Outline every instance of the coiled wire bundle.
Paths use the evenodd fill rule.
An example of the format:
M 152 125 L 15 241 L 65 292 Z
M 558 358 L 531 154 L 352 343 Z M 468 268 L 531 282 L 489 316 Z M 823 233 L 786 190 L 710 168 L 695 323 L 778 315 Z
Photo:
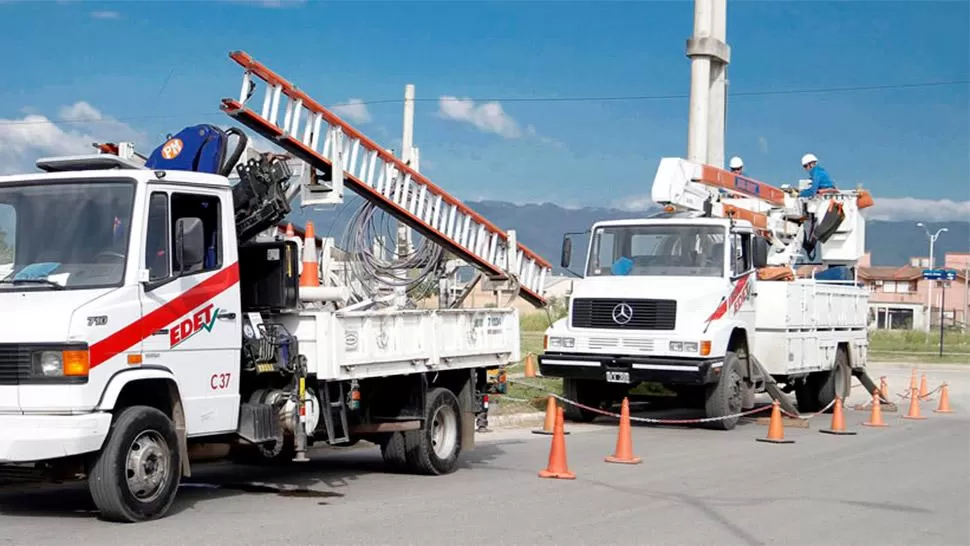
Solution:
M 380 299 L 387 294 L 388 289 L 404 288 L 412 299 L 423 299 L 436 288 L 436 273 L 444 255 L 443 249 L 423 236 L 412 253 L 398 258 L 396 244 L 387 245 L 391 248 L 381 248 L 381 254 L 391 254 L 390 260 L 374 254 L 372 245 L 381 236 L 390 241 L 396 241 L 396 235 L 389 221 L 391 217 L 372 203 L 366 201 L 354 214 L 347 225 L 344 234 L 342 248 L 347 252 L 346 284 L 360 298 Z

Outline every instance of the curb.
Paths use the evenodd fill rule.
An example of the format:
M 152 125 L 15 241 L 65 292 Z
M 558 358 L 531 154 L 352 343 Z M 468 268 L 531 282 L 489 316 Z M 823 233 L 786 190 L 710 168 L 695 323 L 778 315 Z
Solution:
M 488 419 L 488 424 L 490 428 L 513 428 L 544 423 L 545 413 L 541 412 L 529 412 L 525 413 L 518 413 L 490 416 Z

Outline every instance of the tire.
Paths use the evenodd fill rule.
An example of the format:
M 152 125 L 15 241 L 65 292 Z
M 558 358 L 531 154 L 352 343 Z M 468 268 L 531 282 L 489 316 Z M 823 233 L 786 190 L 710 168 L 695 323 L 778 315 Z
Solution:
M 435 475 L 447 474 L 456 470 L 461 449 L 462 414 L 457 397 L 450 390 L 443 388 L 436 388 L 428 392 L 425 413 L 425 423 L 422 429 L 404 433 L 407 465 L 412 472 L 420 474 Z
M 595 383 L 569 378 L 563 378 L 563 393 L 565 398 L 575 401 L 587 406 L 599 408 L 602 405 L 603 401 L 601 396 L 596 396 L 597 391 Z M 593 421 L 599 414 L 576 406 L 572 404 L 566 403 L 563 409 L 564 415 L 564 419 L 581 423 L 588 423 Z
M 850 395 L 852 375 L 848 360 L 848 355 L 843 347 L 838 347 L 835 364 L 830 372 L 819 372 L 811 374 L 806 380 L 796 391 L 796 400 L 800 412 L 816 412 L 832 403 L 837 392 L 843 401 Z M 826 413 L 831 413 L 835 406 L 827 408 Z
M 734 351 L 727 351 L 718 384 L 708 387 L 705 403 L 705 413 L 707 417 L 724 417 L 742 412 L 744 387 L 740 363 Z M 722 419 L 708 423 L 708 427 L 719 430 L 732 430 L 741 417 L 735 416 L 727 419 Z
M 88 484 L 91 495 L 104 520 L 129 523 L 158 519 L 165 515 L 174 501 L 181 477 L 181 457 L 175 426 L 165 414 L 155 408 L 144 406 L 133 406 L 122 410 L 115 418 L 109 430 L 108 438 L 89 472 Z

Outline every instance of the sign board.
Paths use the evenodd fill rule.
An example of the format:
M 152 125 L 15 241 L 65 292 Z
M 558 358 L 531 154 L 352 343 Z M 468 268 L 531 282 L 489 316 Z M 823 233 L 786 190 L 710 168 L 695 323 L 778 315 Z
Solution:
M 922 273 L 925 280 L 951 281 L 956 279 L 956 270 L 940 269 L 925 269 Z

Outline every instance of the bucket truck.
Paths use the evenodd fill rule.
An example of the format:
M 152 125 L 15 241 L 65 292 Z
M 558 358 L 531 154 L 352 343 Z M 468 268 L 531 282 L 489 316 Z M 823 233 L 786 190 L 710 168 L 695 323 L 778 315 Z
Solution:
M 868 290 L 856 283 L 855 265 L 864 252 L 865 221 L 859 210 L 873 204 L 866 189 L 828 191 L 809 198 L 712 166 L 677 158 L 662 158 L 652 184 L 652 199 L 664 209 L 650 218 L 599 222 L 592 225 L 582 278 L 575 282 L 566 316 L 545 331 L 545 353 L 538 358 L 541 376 L 564 378 L 564 396 L 593 408 L 606 408 L 641 382 L 656 382 L 676 392 L 687 405 L 703 408 L 715 428 L 732 429 L 738 421 L 737 413 L 753 406 L 755 393 L 768 392 L 789 411 L 815 411 L 828 405 L 835 396 L 847 397 L 852 375 L 858 375 L 870 392 L 875 386 L 864 372 L 868 355 L 867 320 Z M 807 279 L 795 275 L 796 260 L 805 253 L 827 269 Z M 568 405 L 568 419 L 590 421 L 596 413 Z M 561 266 L 570 266 L 573 239 L 564 237 Z M 797 409 L 783 394 L 794 391 Z
M 535 305 L 544 305 L 543 282 L 550 264 L 332 113 L 299 89 L 241 51 L 230 57 L 244 68 L 242 94 L 221 104 L 224 112 L 281 147 L 307 167 L 306 176 L 294 177 L 290 164 L 270 152 L 239 161 L 249 138 L 240 130 L 223 131 L 211 125 L 192 126 L 170 137 L 147 158 L 123 146 L 107 147 L 107 153 L 37 160 L 40 172 L 0 177 L 0 229 L 6 236 L 0 262 L 0 319 L 0 469 L 85 479 L 103 518 L 129 523 L 160 518 L 169 511 L 182 478 L 191 475 L 190 459 L 231 456 L 248 460 L 303 462 L 312 444 L 348 446 L 362 439 L 378 444 L 388 465 L 435 476 L 456 471 L 460 455 L 474 446 L 475 418 L 487 408 L 490 370 L 520 359 L 519 322 L 516 309 L 416 309 L 385 305 L 376 286 L 387 282 L 390 268 L 361 248 L 348 249 L 347 284 L 336 285 L 308 235 L 305 243 L 274 235 L 297 196 L 303 206 L 340 203 L 346 187 L 367 199 L 360 226 L 379 208 L 423 235 L 430 249 L 409 266 L 433 275 L 444 260 L 442 248 L 496 280 L 506 283 Z M 262 108 L 252 109 L 248 102 L 260 82 L 266 90 Z M 357 302 L 349 301 L 352 286 L 368 288 Z M 230 136 L 237 136 L 236 150 L 227 155 Z

